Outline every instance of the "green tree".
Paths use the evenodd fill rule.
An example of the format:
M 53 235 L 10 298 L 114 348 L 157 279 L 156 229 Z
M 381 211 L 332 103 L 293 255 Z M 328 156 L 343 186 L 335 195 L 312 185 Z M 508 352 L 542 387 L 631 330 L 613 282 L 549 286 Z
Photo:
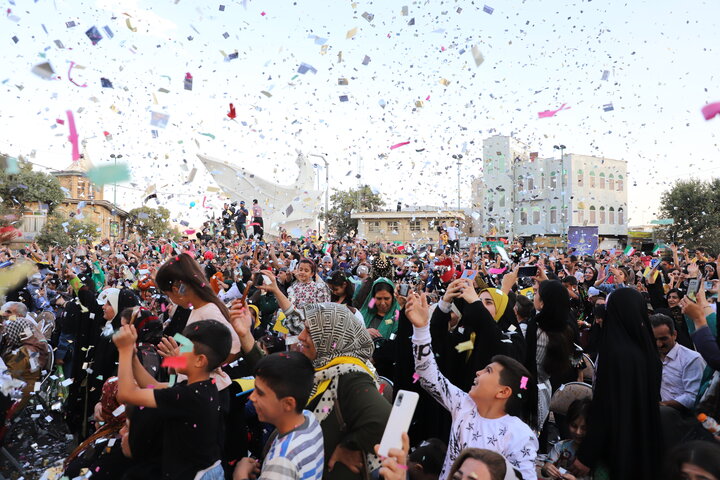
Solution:
M 62 190 L 58 179 L 52 175 L 41 172 L 33 171 L 30 163 L 21 159 L 17 162 L 18 172 L 9 175 L 5 169 L 0 170 L 0 194 L 3 210 L 21 210 L 27 203 L 38 202 L 48 205 L 49 213 L 52 213 L 53 209 L 65 199 L 65 195 Z M 0 155 L 0 163 L 5 163 L 9 157 L 5 155 Z
M 659 231 L 666 241 L 683 244 L 690 248 L 704 246 L 713 251 L 715 255 L 720 254 L 720 177 L 709 181 L 691 180 L 677 181 L 668 191 L 664 192 L 661 198 L 660 215 L 664 218 L 672 218 L 675 222 Z
M 39 235 L 37 236 L 36 241 L 43 249 L 52 246 L 59 246 L 63 248 L 81 243 L 91 243 L 99 237 L 98 225 L 91 221 L 87 220 L 79 220 L 72 218 L 67 219 L 55 214 L 49 216 Z
M 152 208 L 147 206 L 143 206 L 129 211 L 129 219 L 131 226 L 135 227 L 136 231 L 142 238 L 151 237 L 162 237 L 173 236 L 178 233 L 170 224 L 170 211 L 164 207 Z
M 364 185 L 358 188 L 342 191 L 335 189 L 330 198 L 330 207 L 328 213 L 320 215 L 323 220 L 327 218 L 329 229 L 335 232 L 335 237 L 343 237 L 351 234 L 352 231 L 357 232 L 358 224 L 358 220 L 350 218 L 352 213 L 367 211 L 376 211 L 383 207 L 385 203 L 382 199 L 381 195 L 374 193 L 368 185 Z

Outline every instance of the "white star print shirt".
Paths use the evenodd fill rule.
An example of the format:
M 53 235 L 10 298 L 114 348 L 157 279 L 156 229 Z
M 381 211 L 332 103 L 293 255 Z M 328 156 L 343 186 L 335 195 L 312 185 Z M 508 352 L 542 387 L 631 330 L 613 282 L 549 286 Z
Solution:
M 517 417 L 506 415 L 497 419 L 490 419 L 480 416 L 475 403 L 468 394 L 449 382 L 439 371 L 431 347 L 431 338 L 429 326 L 421 328 L 415 328 L 412 340 L 415 360 L 415 367 L 421 386 L 452 414 L 452 424 L 446 457 L 439 478 L 446 478 L 452 463 L 464 448 L 481 448 L 495 451 L 503 455 L 522 475 L 524 480 L 536 480 L 535 461 L 539 444 L 536 436 L 529 426 Z

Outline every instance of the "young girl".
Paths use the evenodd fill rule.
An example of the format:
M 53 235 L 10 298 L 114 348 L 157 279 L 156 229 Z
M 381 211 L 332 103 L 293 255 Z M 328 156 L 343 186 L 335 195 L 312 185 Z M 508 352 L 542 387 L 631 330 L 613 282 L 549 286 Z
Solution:
M 452 464 L 464 449 L 469 447 L 490 449 L 503 455 L 525 480 L 537 480 L 534 463 L 538 447 L 537 437 L 528 425 L 534 423 L 534 410 L 537 400 L 537 386 L 527 369 L 514 359 L 503 355 L 495 355 L 485 369 L 477 372 L 474 384 L 468 393 L 450 383 L 439 371 L 432 351 L 427 302 L 425 297 L 411 292 L 406 307 L 406 315 L 414 328 L 412 340 L 415 360 L 416 377 L 428 392 L 452 414 L 452 424 L 447 453 L 440 478 L 446 478 Z M 469 281 L 463 291 L 463 298 L 469 303 L 480 301 Z
M 591 403 L 591 399 L 580 399 L 572 402 L 568 409 L 566 417 L 571 438 L 556 443 L 548 456 L 541 472 L 544 477 L 549 477 L 553 479 L 566 479 L 577 478 L 577 480 L 589 480 L 589 476 L 574 477 L 565 471 L 575 461 L 576 453 L 586 433 L 586 421 Z

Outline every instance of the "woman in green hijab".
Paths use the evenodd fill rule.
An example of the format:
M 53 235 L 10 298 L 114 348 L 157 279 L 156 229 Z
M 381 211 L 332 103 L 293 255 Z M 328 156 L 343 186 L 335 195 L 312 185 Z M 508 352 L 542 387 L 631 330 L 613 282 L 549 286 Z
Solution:
M 360 310 L 364 320 L 368 332 L 373 340 L 381 338 L 388 340 L 397 331 L 399 312 L 401 308 L 395 296 L 395 286 L 392 281 L 384 277 L 379 277 L 373 284 L 371 292 L 366 299 Z

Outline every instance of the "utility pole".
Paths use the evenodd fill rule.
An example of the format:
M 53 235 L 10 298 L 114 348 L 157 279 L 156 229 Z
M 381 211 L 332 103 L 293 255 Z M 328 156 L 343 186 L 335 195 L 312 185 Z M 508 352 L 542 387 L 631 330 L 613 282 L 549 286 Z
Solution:
M 564 155 L 564 151 L 567 147 L 563 144 L 555 145 L 552 147 L 556 150 L 560 150 L 561 158 L 561 170 L 560 174 L 561 184 L 562 205 L 561 209 L 562 227 L 561 238 L 567 238 L 566 221 L 567 221 L 566 208 L 566 199 L 565 180 Z M 569 171 L 568 173 L 568 180 L 569 178 Z
M 328 222 L 329 194 L 329 164 L 326 159 L 324 154 L 310 154 L 308 155 L 318 157 L 323 160 L 325 167 L 325 203 L 324 216 L 325 220 L 324 225 L 324 236 L 327 241 L 328 233 Z M 319 181 L 319 174 L 318 176 L 318 183 Z
M 461 154 L 454 155 L 451 157 L 457 160 L 457 209 L 459 212 L 460 208 L 460 172 L 461 160 L 464 156 Z

